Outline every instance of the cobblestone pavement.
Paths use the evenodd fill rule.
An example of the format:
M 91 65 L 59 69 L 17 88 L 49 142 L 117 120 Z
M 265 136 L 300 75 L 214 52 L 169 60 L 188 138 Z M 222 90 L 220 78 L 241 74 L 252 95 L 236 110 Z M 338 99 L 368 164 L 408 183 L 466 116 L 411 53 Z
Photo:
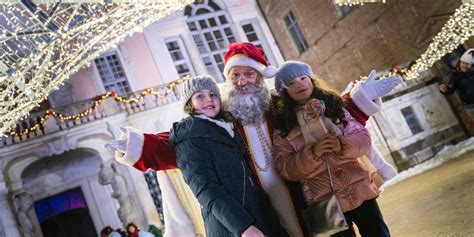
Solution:
M 378 199 L 379 204 L 385 219 L 390 229 L 392 236 L 397 237 L 401 237 L 412 236 L 416 237 L 453 236 L 474 236 L 474 152 L 469 152 L 458 158 L 449 161 L 433 169 L 410 178 L 387 188 Z

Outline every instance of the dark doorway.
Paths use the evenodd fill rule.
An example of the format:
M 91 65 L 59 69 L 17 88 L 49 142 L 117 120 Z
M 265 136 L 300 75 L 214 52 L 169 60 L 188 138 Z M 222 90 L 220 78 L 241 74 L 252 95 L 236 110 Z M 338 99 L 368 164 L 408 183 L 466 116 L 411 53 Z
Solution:
M 80 187 L 78 187 L 35 202 L 35 209 L 41 228 L 44 237 L 96 237 L 97 233 L 91 218 L 87 205 Z

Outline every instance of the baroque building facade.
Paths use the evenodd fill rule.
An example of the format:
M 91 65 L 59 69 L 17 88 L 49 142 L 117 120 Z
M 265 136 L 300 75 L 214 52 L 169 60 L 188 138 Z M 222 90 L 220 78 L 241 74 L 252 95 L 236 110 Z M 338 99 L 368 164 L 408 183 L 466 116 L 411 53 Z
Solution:
M 38 129 L 27 134 L 4 137 L 0 145 L 0 217 L 0 236 L 96 236 L 104 226 L 122 227 L 132 220 L 142 229 L 147 229 L 149 224 L 162 225 L 156 203 L 145 180 L 143 173 L 114 161 L 114 154 L 104 148 L 105 142 L 119 138 L 121 126 L 133 126 L 147 133 L 155 133 L 168 130 L 174 121 L 178 121 L 182 115 L 181 106 L 177 98 L 176 89 L 168 86 L 172 82 L 187 75 L 210 74 L 223 83 L 223 58 L 229 43 L 240 41 L 250 41 L 264 49 L 271 64 L 277 65 L 283 62 L 283 58 L 255 1 L 248 0 L 230 1 L 205 1 L 197 2 L 175 13 L 148 26 L 140 33 L 136 33 L 128 37 L 114 49 L 108 51 L 93 61 L 90 66 L 74 74 L 63 87 L 53 93 L 41 107 L 18 125 L 15 131 L 19 132 L 36 124 L 41 124 Z M 151 87 L 158 94 L 148 94 L 138 101 L 121 101 L 102 95 L 110 90 L 125 98 L 143 95 Z M 67 116 L 80 115 L 77 119 L 65 120 L 49 115 L 43 123 L 40 118 L 46 115 L 48 109 Z M 157 172 L 158 179 L 173 183 L 176 173 L 168 172 Z M 92 111 L 84 112 L 96 105 Z

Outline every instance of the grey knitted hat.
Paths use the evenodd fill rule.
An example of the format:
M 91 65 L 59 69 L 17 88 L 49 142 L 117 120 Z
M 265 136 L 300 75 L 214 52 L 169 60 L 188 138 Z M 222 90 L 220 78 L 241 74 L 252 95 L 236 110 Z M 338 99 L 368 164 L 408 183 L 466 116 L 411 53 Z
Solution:
M 280 65 L 280 66 L 275 76 L 275 89 L 280 93 L 296 78 L 305 75 L 310 77 L 314 76 L 311 67 L 307 64 L 302 62 L 296 61 L 287 61 Z
M 198 76 L 192 77 L 184 82 L 182 86 L 180 96 L 183 106 L 189 101 L 193 94 L 201 90 L 205 89 L 210 91 L 214 93 L 220 98 L 221 98 L 217 85 L 214 78 L 208 75 L 204 75 L 202 76 Z

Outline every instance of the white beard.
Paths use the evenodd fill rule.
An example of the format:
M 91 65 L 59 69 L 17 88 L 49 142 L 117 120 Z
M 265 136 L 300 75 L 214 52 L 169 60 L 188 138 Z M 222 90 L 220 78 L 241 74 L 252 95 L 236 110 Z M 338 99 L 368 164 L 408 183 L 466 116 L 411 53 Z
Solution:
M 245 125 L 256 124 L 261 122 L 264 118 L 265 112 L 269 110 L 270 106 L 270 101 L 271 99 L 269 90 L 266 85 L 263 79 L 259 85 L 247 85 L 243 87 L 235 86 L 230 83 L 228 83 L 226 87 L 226 91 L 224 101 L 225 109 L 228 111 L 245 126 Z M 251 91 L 247 94 L 241 94 L 240 91 L 242 90 Z

